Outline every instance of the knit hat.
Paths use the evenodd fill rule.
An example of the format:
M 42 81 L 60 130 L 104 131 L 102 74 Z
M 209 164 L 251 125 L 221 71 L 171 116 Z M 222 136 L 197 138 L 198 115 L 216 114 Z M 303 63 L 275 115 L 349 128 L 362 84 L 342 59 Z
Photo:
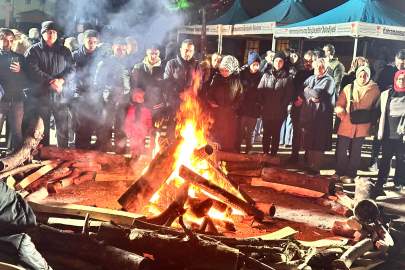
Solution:
M 140 93 L 144 94 L 144 91 L 140 88 L 135 88 L 131 90 L 130 94 L 133 96 L 137 95 L 138 94 L 142 94 Z
M 260 65 L 261 60 L 260 56 L 254 51 L 250 51 L 248 57 L 248 64 L 249 66 L 255 62 L 258 62 Z
M 284 52 L 285 51 L 279 50 L 281 51 L 277 51 L 274 56 L 273 58 L 273 62 L 276 58 L 280 58 L 284 60 L 285 62 L 286 60 L 286 56 Z
M 234 56 L 228 55 L 224 57 L 223 58 L 219 66 L 219 70 L 220 69 L 224 68 L 228 70 L 229 74 L 230 75 L 234 73 L 239 73 L 240 70 L 238 61 Z
M 56 23 L 52 21 L 46 21 L 42 23 L 41 28 L 41 33 L 42 35 L 45 31 L 50 30 L 58 31 L 58 27 Z

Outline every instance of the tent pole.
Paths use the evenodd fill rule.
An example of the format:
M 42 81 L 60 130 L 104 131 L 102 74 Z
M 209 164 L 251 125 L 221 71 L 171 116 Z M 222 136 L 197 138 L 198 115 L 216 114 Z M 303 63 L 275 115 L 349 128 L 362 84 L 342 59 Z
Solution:
M 218 53 L 221 54 L 222 54 L 222 25 L 219 25 L 219 29 L 218 42 Z
M 368 42 L 366 39 L 363 51 L 363 57 L 366 58 L 367 49 L 368 43 Z
M 275 36 L 273 33 L 272 40 L 272 49 L 271 49 L 274 53 L 276 49 L 276 41 Z
M 358 36 L 355 37 L 354 49 L 353 56 L 353 60 L 356 58 L 357 54 L 358 40 Z

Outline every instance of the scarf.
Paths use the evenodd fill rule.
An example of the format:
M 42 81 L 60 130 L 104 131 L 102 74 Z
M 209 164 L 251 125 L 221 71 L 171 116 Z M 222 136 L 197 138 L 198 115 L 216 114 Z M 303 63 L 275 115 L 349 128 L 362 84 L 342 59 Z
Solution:
M 363 87 L 370 83 L 371 77 L 371 71 L 369 67 L 365 66 L 362 66 L 358 68 L 356 72 L 356 80 L 354 82 L 356 86 L 360 88 L 361 87 Z M 363 85 L 360 85 L 358 82 L 357 78 L 361 72 L 363 72 L 364 70 L 367 74 L 368 78 L 367 82 Z
M 224 57 L 223 58 L 219 66 L 219 70 L 220 69 L 224 68 L 228 70 L 230 76 L 231 75 L 235 73 L 239 73 L 240 70 L 238 61 L 234 56 L 228 55 Z
M 405 70 L 400 70 L 396 72 L 394 82 L 394 89 L 398 92 L 405 92 L 405 88 L 399 88 L 397 84 L 397 80 L 398 78 L 401 74 L 405 74 Z

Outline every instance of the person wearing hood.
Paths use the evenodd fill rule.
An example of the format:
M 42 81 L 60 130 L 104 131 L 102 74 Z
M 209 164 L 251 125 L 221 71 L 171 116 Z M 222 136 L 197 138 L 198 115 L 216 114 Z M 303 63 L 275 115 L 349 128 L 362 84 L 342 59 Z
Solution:
M 156 128 L 155 132 L 152 133 L 153 137 L 151 143 L 155 142 L 154 138 L 158 129 L 162 127 L 162 123 L 164 119 L 167 107 L 165 101 L 163 94 L 163 77 L 164 69 L 162 66 L 162 62 L 160 58 L 160 51 L 158 45 L 152 44 L 147 47 L 146 54 L 147 55 L 141 63 L 136 64 L 133 70 L 131 82 L 131 89 L 140 88 L 145 92 L 145 105 L 150 111 L 153 123 Z
M 382 92 L 376 106 L 381 113 L 378 132 L 378 139 L 381 140 L 382 148 L 382 156 L 378 176 L 377 186 L 382 187 L 386 185 L 388 180 L 391 162 L 394 155 L 396 159 L 395 166 L 394 186 L 395 190 L 400 191 L 402 190 L 405 183 L 405 70 L 398 70 L 395 75 L 392 89 Z
M 324 58 L 319 58 L 314 64 L 314 75 L 308 78 L 304 83 L 305 88 L 301 97 L 303 100 L 301 107 L 299 128 L 300 126 L 302 133 L 301 142 L 303 147 L 308 153 L 308 161 L 305 167 L 308 175 L 316 175 L 320 173 L 320 169 L 324 156 L 324 152 L 332 150 L 333 113 L 335 102 L 335 83 L 333 78 L 327 74 L 326 64 Z
M 351 183 L 357 175 L 357 171 L 360 165 L 361 159 L 361 149 L 366 137 L 370 136 L 371 116 L 372 110 L 380 95 L 380 91 L 377 84 L 371 80 L 371 72 L 368 66 L 360 66 L 356 72 L 356 79 L 353 83 L 346 86 L 341 93 L 336 104 L 335 112 L 341 121 L 338 131 L 337 161 L 335 169 L 335 174 L 331 177 L 337 181 L 341 181 L 345 183 Z M 351 114 L 357 110 L 370 110 L 370 122 L 360 123 L 352 123 Z M 352 146 L 349 160 L 347 157 L 347 152 L 351 142 Z
M 211 140 L 218 143 L 221 151 L 234 152 L 237 150 L 237 112 L 244 100 L 243 87 L 240 78 L 239 62 L 235 57 L 228 55 L 223 57 L 220 66 L 219 64 L 220 74 L 215 74 L 207 94 L 207 101 L 211 107 L 212 115 L 214 122 L 210 131 Z
M 259 94 L 259 99 L 258 97 L 259 104 L 262 109 L 263 133 L 263 139 L 262 143 L 263 147 L 263 152 L 272 156 L 276 156 L 279 148 L 280 132 L 282 125 L 287 116 L 287 107 L 293 99 L 294 93 L 294 88 L 292 76 L 288 73 L 288 69 L 285 65 L 286 61 L 286 54 L 282 51 L 277 51 L 274 56 L 273 61 L 273 65 L 270 71 L 264 74 L 258 86 Z M 270 141 L 271 143 L 271 154 L 270 151 Z
M 169 138 L 172 139 L 175 137 L 175 129 L 176 125 L 175 118 L 176 114 L 179 109 L 184 97 L 185 92 L 197 88 L 196 92 L 200 92 L 202 85 L 202 76 L 201 67 L 198 62 L 194 58 L 194 44 L 192 40 L 186 38 L 183 42 L 180 48 L 180 54 L 177 55 L 175 59 L 170 60 L 165 67 L 164 78 L 164 86 L 165 84 L 164 95 L 166 96 L 166 100 L 169 105 L 171 111 L 169 114 L 169 120 L 167 128 L 167 133 Z
M 38 100 L 39 103 L 37 107 L 39 116 L 44 120 L 44 137 L 41 143 L 45 146 L 49 145 L 50 125 L 50 116 L 52 111 L 55 119 L 58 147 L 68 147 L 68 105 L 74 95 L 68 85 L 73 78 L 75 73 L 75 65 L 70 50 L 60 44 L 57 40 L 57 34 L 58 28 L 56 23 L 52 21 L 44 21 L 41 30 L 42 37 L 40 42 L 33 45 L 29 48 L 26 54 L 26 60 L 28 67 L 28 74 L 33 84 L 32 88 L 33 94 Z
M 95 90 L 94 83 L 97 65 L 101 60 L 101 54 L 100 50 L 97 46 L 99 40 L 98 37 L 98 32 L 94 30 L 86 30 L 84 33 L 83 45 L 80 45 L 78 49 L 72 53 L 72 56 L 76 65 L 75 87 L 74 102 L 74 109 L 76 116 L 76 134 L 75 147 L 78 149 L 89 149 L 91 146 L 91 138 L 93 131 L 97 131 L 99 127 L 98 121 L 94 118 L 94 115 L 99 115 L 101 111 L 102 95 Z
M 248 58 L 248 64 L 249 68 L 244 69 L 240 74 L 241 82 L 243 86 L 244 96 L 244 100 L 241 106 L 238 111 L 238 124 L 239 128 L 238 137 L 238 152 L 240 152 L 241 143 L 245 134 L 245 128 L 246 130 L 246 144 L 245 153 L 251 154 L 252 150 L 252 146 L 254 141 L 254 131 L 256 124 L 257 120 L 260 116 L 260 110 L 258 98 L 259 98 L 258 91 L 258 86 L 262 77 L 262 73 L 259 71 L 259 67 L 261 59 L 259 55 L 255 51 L 250 51 Z

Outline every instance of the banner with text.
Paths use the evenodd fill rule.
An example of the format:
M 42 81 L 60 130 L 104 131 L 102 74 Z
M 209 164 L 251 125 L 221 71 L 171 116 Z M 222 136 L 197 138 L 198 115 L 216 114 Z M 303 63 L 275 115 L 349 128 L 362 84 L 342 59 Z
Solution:
M 178 28 L 178 32 L 181 34 L 188 34 L 197 35 L 201 35 L 201 31 L 202 27 L 201 25 L 180 25 Z M 207 25 L 206 28 L 206 34 L 209 35 L 219 35 L 219 27 L 220 29 L 221 25 Z
M 276 28 L 275 33 L 275 37 L 305 37 L 310 38 L 330 36 L 353 36 L 357 34 L 358 22 L 348 23 L 333 24 L 321 25 L 309 26 L 286 28 Z
M 276 26 L 276 22 L 267 22 L 263 23 L 259 23 L 241 24 L 236 24 L 233 26 L 232 35 L 237 35 L 266 34 L 274 34 L 274 31 Z
M 404 40 L 405 42 L 405 27 L 399 27 L 383 25 L 373 24 L 369 23 L 365 23 L 359 22 L 358 34 L 361 38 L 362 36 L 379 38 L 383 39 L 398 40 Z

